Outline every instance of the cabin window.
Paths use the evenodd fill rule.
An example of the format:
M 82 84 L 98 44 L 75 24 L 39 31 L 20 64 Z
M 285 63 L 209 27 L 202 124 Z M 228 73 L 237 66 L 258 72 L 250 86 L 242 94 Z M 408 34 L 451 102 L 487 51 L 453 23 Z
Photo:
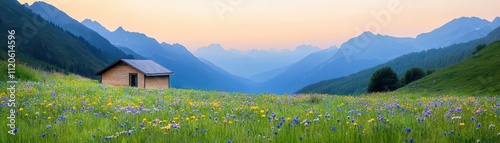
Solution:
M 138 85 L 138 78 L 137 73 L 130 73 L 129 76 L 129 85 L 133 87 L 137 87 Z

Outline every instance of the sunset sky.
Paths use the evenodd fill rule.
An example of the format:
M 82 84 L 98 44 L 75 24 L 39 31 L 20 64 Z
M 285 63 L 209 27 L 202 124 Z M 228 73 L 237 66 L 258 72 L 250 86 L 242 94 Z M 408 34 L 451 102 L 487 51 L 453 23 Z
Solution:
M 476 16 L 490 21 L 500 14 L 500 0 L 480 0 L 476 1 L 466 0 L 351 0 L 347 1 L 333 0 L 149 0 L 145 1 L 130 0 L 46 0 L 44 1 L 55 6 L 80 22 L 87 18 L 98 21 L 109 30 L 114 31 L 118 26 L 122 26 L 125 30 L 144 33 L 160 42 L 179 43 L 192 51 L 212 43 L 219 43 L 226 49 L 232 48 L 241 50 L 258 49 L 293 49 L 297 46 L 305 44 L 314 45 L 324 49 L 334 45 L 338 46 L 350 38 L 358 35 L 369 25 L 369 31 L 376 33 L 401 37 L 414 37 L 419 34 L 433 30 L 455 18 L 466 16 Z M 382 23 L 377 21 L 375 14 L 385 13 L 390 15 L 389 21 L 384 15 Z M 22 3 L 28 2 L 30 5 L 35 0 L 18 0 Z

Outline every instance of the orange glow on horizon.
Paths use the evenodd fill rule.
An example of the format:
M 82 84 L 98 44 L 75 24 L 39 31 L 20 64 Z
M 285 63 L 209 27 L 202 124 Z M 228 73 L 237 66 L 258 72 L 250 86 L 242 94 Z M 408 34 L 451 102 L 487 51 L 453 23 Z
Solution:
M 97 0 L 74 1 L 66 0 L 45 0 L 77 20 L 81 21 L 87 18 L 97 21 L 112 32 L 121 25 L 125 30 L 143 33 L 158 40 L 159 42 L 180 43 L 191 51 L 195 50 L 213 43 L 219 43 L 226 49 L 232 48 L 241 50 L 258 49 L 293 49 L 299 45 L 308 44 L 317 46 L 324 49 L 334 45 L 338 46 L 349 39 L 360 34 L 356 29 L 363 30 L 368 23 L 378 21 L 372 14 L 389 10 L 391 6 L 400 8 L 401 12 L 391 13 L 389 22 L 385 26 L 380 24 L 380 34 L 401 37 L 414 37 L 421 33 L 428 32 L 456 18 L 464 16 L 474 16 L 486 19 L 490 21 L 494 19 L 500 11 L 496 6 L 500 5 L 500 0 L 485 0 L 480 2 L 465 0 L 443 0 L 439 1 L 423 0 L 364 0 L 342 1 L 315 1 L 281 0 L 268 1 L 260 0 L 239 0 L 234 1 L 220 0 L 152 0 L 147 2 L 132 0 L 109 0 L 105 1 Z M 225 12 L 221 15 L 213 5 L 225 8 Z M 19 0 L 19 2 L 32 4 L 35 0 Z

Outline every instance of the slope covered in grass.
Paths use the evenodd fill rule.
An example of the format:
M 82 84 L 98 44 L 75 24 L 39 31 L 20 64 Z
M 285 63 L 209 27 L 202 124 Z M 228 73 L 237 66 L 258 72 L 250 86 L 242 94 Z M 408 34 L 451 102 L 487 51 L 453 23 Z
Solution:
M 491 44 L 466 60 L 462 62 L 443 68 L 424 78 L 411 83 L 398 91 L 402 91 L 424 93 L 435 93 L 454 94 L 458 95 L 462 94 L 483 95 L 496 95 L 500 93 L 500 75 L 499 77 L 500 69 L 500 40 Z

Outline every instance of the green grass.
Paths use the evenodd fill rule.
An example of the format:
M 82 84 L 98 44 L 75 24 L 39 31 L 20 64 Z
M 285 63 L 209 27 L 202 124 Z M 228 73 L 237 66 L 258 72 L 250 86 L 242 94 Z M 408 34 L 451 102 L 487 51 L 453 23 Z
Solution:
M 482 50 L 476 55 L 471 56 L 470 58 L 464 61 L 438 70 L 430 75 L 411 83 L 408 85 L 398 90 L 398 92 L 407 92 L 427 94 L 434 93 L 459 95 L 463 94 L 474 95 L 497 95 L 500 91 L 500 77 L 498 73 L 500 70 L 499 62 L 500 64 L 500 42 L 495 42 Z
M 268 94 L 250 95 L 239 93 L 173 89 L 143 89 L 127 87 L 116 87 L 101 85 L 96 81 L 73 75 L 64 75 L 56 73 L 38 72 L 32 69 L 25 74 L 32 75 L 31 81 L 19 81 L 16 90 L 16 126 L 19 130 L 15 136 L 7 134 L 8 129 L 6 117 L 0 120 L 0 142 L 19 143 L 30 142 L 225 142 L 229 140 L 233 142 L 402 142 L 411 138 L 416 142 L 483 142 L 495 142 L 500 140 L 500 100 L 496 97 L 442 96 L 428 97 L 421 97 L 416 94 L 397 94 L 391 93 L 367 95 L 358 97 L 330 95 L 272 95 Z M 7 84 L 3 82 L 0 86 L 0 112 L 8 113 L 10 109 L 6 104 L 8 97 Z M 177 129 L 172 127 L 172 121 L 181 126 Z M 462 112 L 449 112 L 460 107 Z M 292 120 L 298 116 L 297 123 Z M 406 128 L 410 128 L 411 132 L 407 133 Z M 459 119 L 452 119 L 452 117 L 462 117 Z M 418 118 L 425 119 L 419 123 Z M 269 119 L 274 113 L 276 117 Z M 472 116 L 477 120 L 471 121 Z M 481 127 L 476 126 L 481 123 Z M 65 119 L 60 118 L 64 115 Z M 217 117 L 218 121 L 213 120 Z M 454 133 L 450 134 L 451 129 Z

